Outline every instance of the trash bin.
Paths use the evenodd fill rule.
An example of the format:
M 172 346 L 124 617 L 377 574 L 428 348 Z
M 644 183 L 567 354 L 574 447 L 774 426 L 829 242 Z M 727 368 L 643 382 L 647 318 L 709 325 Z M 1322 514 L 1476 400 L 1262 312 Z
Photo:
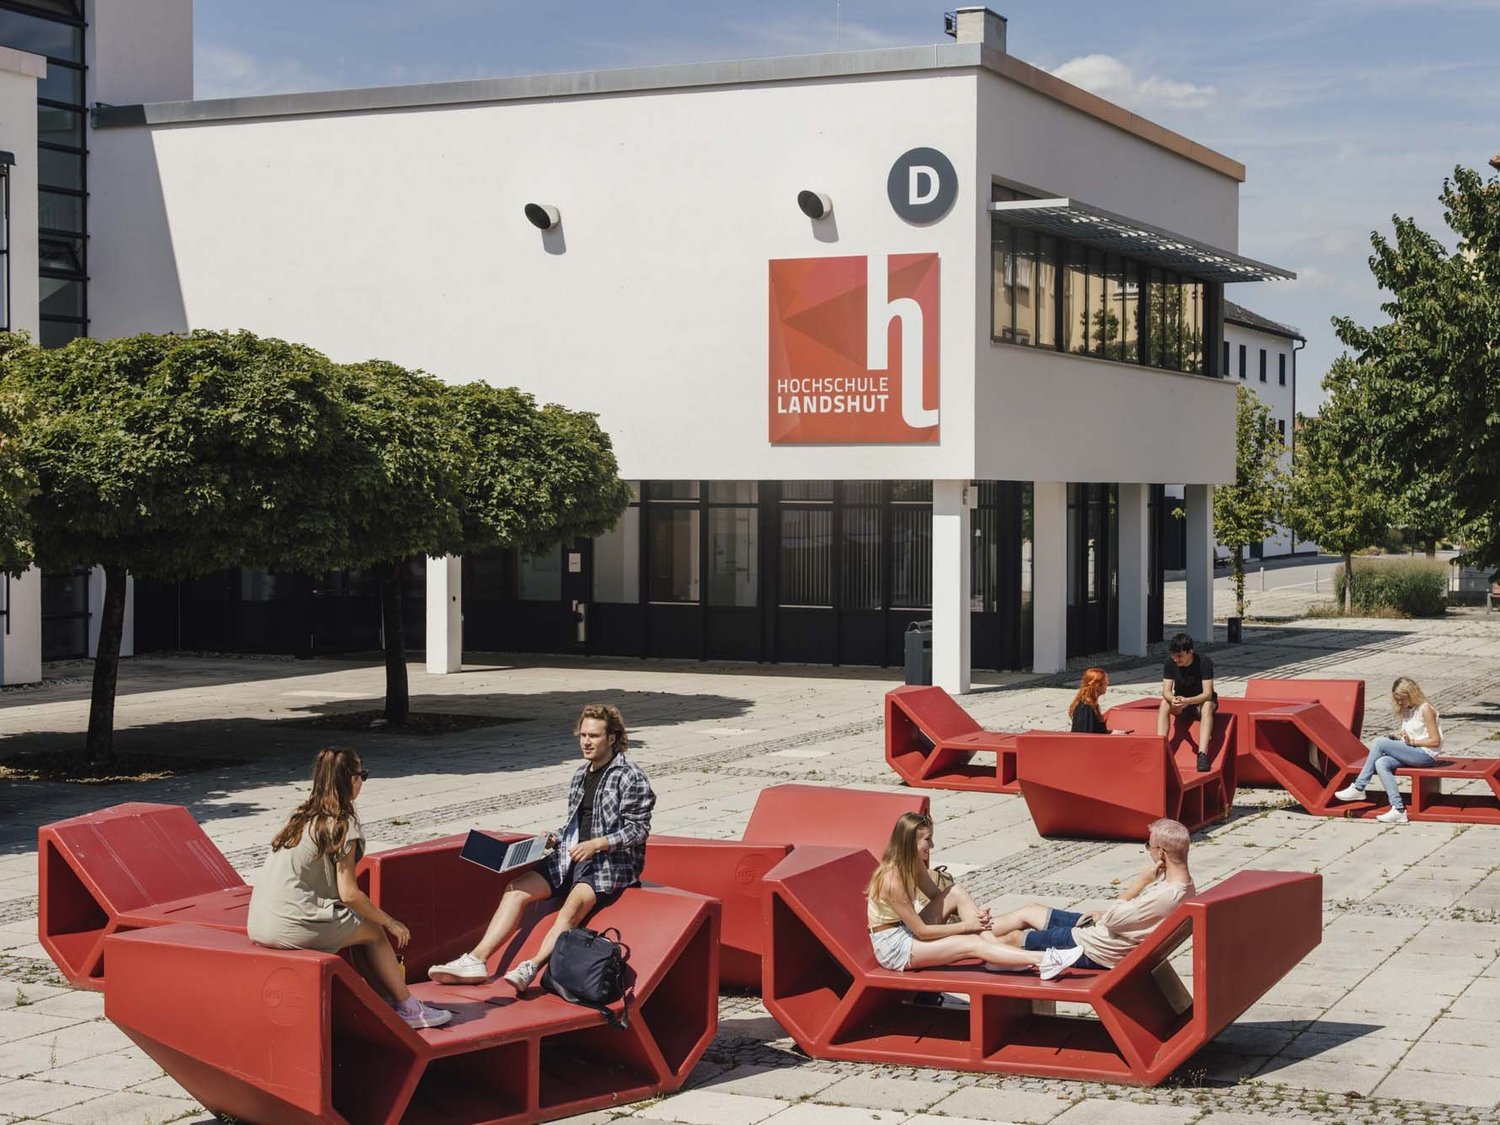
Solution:
M 1227 631 L 1227 643 L 1236 644 L 1242 643 L 1242 631 L 1243 619 L 1236 616 L 1231 616 L 1226 619 Z
M 905 681 L 907 685 L 932 685 L 932 620 L 911 622 L 905 634 Z

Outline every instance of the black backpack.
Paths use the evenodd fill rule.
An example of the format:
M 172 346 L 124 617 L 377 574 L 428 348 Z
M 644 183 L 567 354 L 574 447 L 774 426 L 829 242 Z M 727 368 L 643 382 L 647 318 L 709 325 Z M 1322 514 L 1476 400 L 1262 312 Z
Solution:
M 562 933 L 557 940 L 552 957 L 542 978 L 542 986 L 568 1002 L 595 1009 L 603 1015 L 611 1027 L 622 1030 L 628 1027 L 629 996 L 627 992 L 626 973 L 630 950 L 621 942 L 619 930 L 610 928 L 599 933 L 580 926 Z M 619 1018 L 607 1005 L 618 1000 L 624 1000 Z

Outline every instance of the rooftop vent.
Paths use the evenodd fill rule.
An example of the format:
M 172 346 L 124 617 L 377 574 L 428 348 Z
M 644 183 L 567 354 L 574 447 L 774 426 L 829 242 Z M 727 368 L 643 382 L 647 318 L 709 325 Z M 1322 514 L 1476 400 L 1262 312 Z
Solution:
M 1006 18 L 985 7 L 968 7 L 944 14 L 944 32 L 961 43 L 978 43 L 985 47 L 1002 53 L 1006 52 Z

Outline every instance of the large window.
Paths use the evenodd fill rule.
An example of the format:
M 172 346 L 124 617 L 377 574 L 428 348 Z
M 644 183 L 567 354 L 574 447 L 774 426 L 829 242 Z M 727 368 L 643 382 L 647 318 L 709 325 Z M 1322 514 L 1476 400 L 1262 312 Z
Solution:
M 931 543 L 932 515 L 932 487 L 930 481 L 894 481 L 892 485 L 892 567 L 891 604 L 893 608 L 925 608 L 931 605 L 932 548 Z
M 650 565 L 649 598 L 652 602 L 675 603 L 697 603 L 700 599 L 700 530 L 699 481 L 650 481 L 649 550 Z
M 709 549 L 708 600 L 710 605 L 753 607 L 757 604 L 759 587 L 758 484 L 753 481 L 714 482 L 708 484 L 708 517 Z
M 997 218 L 992 221 L 993 272 L 992 339 L 1198 374 L 1207 374 L 1206 304 L 1218 290 L 1218 285 L 1074 242 L 1038 235 Z M 1022 198 L 1017 192 L 996 186 L 992 197 L 998 201 Z
M 85 73 L 84 24 L 82 0 L 0 0 L 0 44 L 47 57 L 47 76 L 38 83 L 38 223 L 40 270 L 40 343 L 55 347 L 87 332 Z
M 613 529 L 594 540 L 593 548 L 593 599 L 601 603 L 634 604 L 640 602 L 640 566 L 641 558 L 639 490 L 635 482 L 629 482 L 634 499 Z
M 883 606 L 883 560 L 881 524 L 882 508 L 882 484 L 877 481 L 851 481 L 842 483 L 843 494 L 841 567 L 842 573 L 843 609 L 878 610 Z

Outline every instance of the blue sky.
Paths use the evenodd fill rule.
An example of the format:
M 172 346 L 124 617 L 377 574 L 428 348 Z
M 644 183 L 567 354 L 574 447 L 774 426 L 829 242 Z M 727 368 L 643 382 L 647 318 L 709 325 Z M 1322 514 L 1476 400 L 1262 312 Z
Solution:
M 1229 298 L 1303 331 L 1309 342 L 1299 361 L 1299 408 L 1313 408 L 1316 382 L 1339 350 L 1328 319 L 1341 312 L 1367 322 L 1380 318 L 1379 299 L 1366 265 L 1371 229 L 1388 230 L 1392 213 L 1416 216 L 1430 231 L 1444 232 L 1436 193 L 1456 162 L 1479 168 L 1500 149 L 1500 0 L 1270 0 L 1231 2 L 1092 3 L 1084 0 L 1000 1 L 992 5 L 1009 19 L 1010 52 L 1238 159 L 1249 168 L 1241 193 L 1241 251 L 1299 272 L 1295 283 L 1229 286 Z M 940 41 L 943 4 L 893 0 L 573 0 L 421 0 L 196 0 L 197 96 L 210 97 L 919 44 Z

